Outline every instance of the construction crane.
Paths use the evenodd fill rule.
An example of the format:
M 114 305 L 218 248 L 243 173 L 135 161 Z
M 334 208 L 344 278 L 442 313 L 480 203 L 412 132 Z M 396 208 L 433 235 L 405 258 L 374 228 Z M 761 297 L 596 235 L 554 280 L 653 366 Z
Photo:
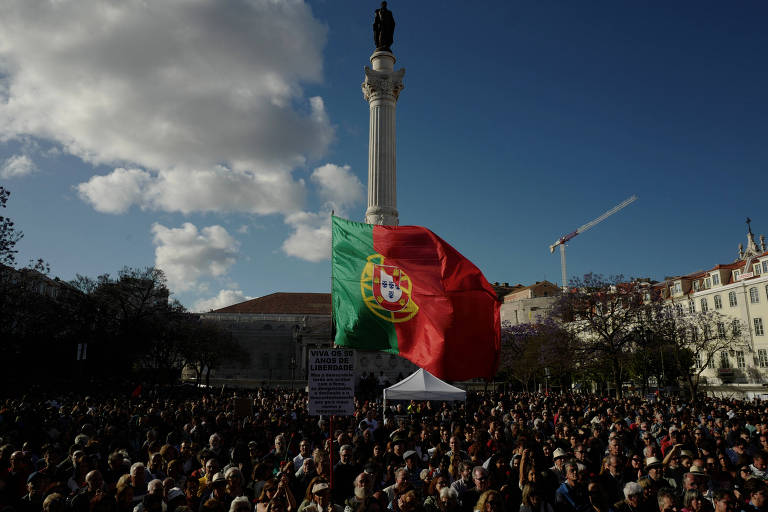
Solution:
M 560 246 L 562 287 L 563 291 L 567 291 L 566 270 L 566 258 L 565 249 L 566 243 L 578 235 L 586 231 L 622 209 L 638 199 L 636 195 L 633 195 L 604 213 L 597 218 L 585 224 L 573 231 L 559 238 L 555 243 L 550 246 L 550 252 L 553 253 L 556 247 Z

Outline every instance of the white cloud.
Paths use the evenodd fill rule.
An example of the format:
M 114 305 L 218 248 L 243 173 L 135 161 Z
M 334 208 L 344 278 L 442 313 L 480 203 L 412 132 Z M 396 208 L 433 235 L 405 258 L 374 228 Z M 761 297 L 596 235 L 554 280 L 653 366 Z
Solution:
M 315 169 L 311 176 L 311 180 L 318 185 L 320 197 L 324 199 L 328 204 L 336 208 L 342 208 L 359 202 L 363 197 L 363 186 L 359 179 L 352 173 L 349 165 L 339 166 L 329 163 Z
M 98 210 L 116 213 L 126 211 L 131 205 L 167 211 L 242 211 L 266 213 L 298 211 L 303 201 L 304 183 L 292 177 L 291 170 L 309 158 L 320 157 L 334 137 L 321 97 L 305 98 L 300 84 L 322 80 L 322 53 L 327 31 L 303 1 L 235 0 L 220 2 L 214 0 L 146 2 L 141 0 L 56 2 L 37 0 L 10 0 L 0 3 L 0 141 L 30 137 L 52 141 L 66 151 L 90 163 L 116 166 L 112 173 L 90 179 L 78 188 L 81 196 Z M 121 185 L 108 203 L 94 191 L 105 184 Z M 125 174 L 125 169 L 139 169 L 149 177 Z
M 311 181 L 317 185 L 319 196 L 326 202 L 320 212 L 315 213 L 302 211 L 287 215 L 284 222 L 292 227 L 293 231 L 282 245 L 283 252 L 290 256 L 312 262 L 324 261 L 330 257 L 331 243 L 331 228 L 330 211 L 335 210 L 335 215 L 344 216 L 346 208 L 360 202 L 363 197 L 363 186 L 359 179 L 351 171 L 350 165 L 340 166 L 329 163 L 315 169 L 311 176 Z
M 222 308 L 231 305 L 250 300 L 254 298 L 246 295 L 241 290 L 227 289 L 222 289 L 216 296 L 206 299 L 201 299 L 195 302 L 191 307 L 191 311 L 196 312 L 206 312 Z
M 330 212 L 321 213 L 299 212 L 286 217 L 285 222 L 293 228 L 293 233 L 283 242 L 282 249 L 288 255 L 312 262 L 324 261 L 330 257 L 331 239 Z
M 139 169 L 131 169 L 119 168 L 105 176 L 94 176 L 87 183 L 82 183 L 76 187 L 81 199 L 91 203 L 96 210 L 105 213 L 121 214 L 127 211 L 132 204 L 143 201 L 146 194 L 145 187 L 151 180 L 151 175 Z
M 0 168 L 0 178 L 7 179 L 19 177 L 35 172 L 37 168 L 33 161 L 27 155 L 14 155 L 7 159 Z
M 168 228 L 157 223 L 152 226 L 155 248 L 155 265 L 165 272 L 171 291 L 181 292 L 193 289 L 197 286 L 197 281 L 202 277 L 222 277 L 236 261 L 240 244 L 221 226 L 216 225 L 202 228 L 199 232 L 197 227 L 190 223 L 185 223 L 179 228 Z

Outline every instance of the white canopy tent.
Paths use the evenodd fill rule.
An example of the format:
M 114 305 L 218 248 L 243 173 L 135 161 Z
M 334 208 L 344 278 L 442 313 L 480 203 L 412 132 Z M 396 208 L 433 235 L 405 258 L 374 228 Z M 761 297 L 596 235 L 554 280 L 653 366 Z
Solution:
M 383 390 L 384 405 L 389 400 L 425 400 L 448 401 L 466 401 L 466 391 L 442 381 L 425 370 L 420 368 L 415 372 L 401 381 Z

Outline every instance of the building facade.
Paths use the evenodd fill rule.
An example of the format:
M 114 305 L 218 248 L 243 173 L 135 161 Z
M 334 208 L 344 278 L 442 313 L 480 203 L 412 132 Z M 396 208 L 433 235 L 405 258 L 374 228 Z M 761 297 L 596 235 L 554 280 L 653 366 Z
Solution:
M 263 385 L 293 387 L 305 387 L 307 380 L 308 354 L 311 349 L 332 347 L 332 322 L 331 295 L 323 293 L 288 293 L 278 292 L 199 315 L 203 321 L 216 323 L 232 334 L 233 338 L 250 354 L 250 362 L 244 366 L 233 362 L 212 371 L 211 381 L 213 385 L 227 384 L 246 387 L 255 387 Z M 355 369 L 358 379 L 371 373 L 392 383 L 414 371 L 417 367 L 400 356 L 380 352 L 355 350 Z M 185 378 L 192 380 L 195 376 L 187 372 Z
M 516 325 L 524 323 L 536 323 L 542 321 L 551 315 L 553 307 L 561 293 L 561 288 L 547 281 L 538 281 L 532 285 L 526 286 L 519 285 L 504 295 L 500 313 L 502 325 Z
M 664 282 L 653 285 L 661 288 L 662 296 L 669 302 L 672 314 L 681 315 L 714 311 L 722 315 L 724 321 L 716 327 L 725 336 L 725 329 L 739 328 L 745 343 L 719 352 L 702 374 L 709 386 L 729 385 L 751 390 L 753 395 L 768 390 L 761 387 L 763 383 L 768 383 L 768 336 L 766 332 L 768 321 L 768 254 L 764 237 L 760 236 L 760 244 L 756 243 L 752 231 L 748 229 L 746 250 L 740 243 L 738 258 L 731 263 L 718 265 L 712 268 L 681 276 L 667 277 Z M 695 354 L 697 367 L 705 365 L 706 357 L 702 354 Z

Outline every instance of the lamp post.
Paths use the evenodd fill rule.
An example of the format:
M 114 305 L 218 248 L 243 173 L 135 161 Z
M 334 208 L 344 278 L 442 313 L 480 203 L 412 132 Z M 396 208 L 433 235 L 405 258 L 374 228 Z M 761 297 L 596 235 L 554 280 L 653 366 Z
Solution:
M 296 358 L 294 354 L 290 359 L 289 368 L 291 371 L 291 390 L 293 391 L 295 388 L 295 378 L 296 362 Z

